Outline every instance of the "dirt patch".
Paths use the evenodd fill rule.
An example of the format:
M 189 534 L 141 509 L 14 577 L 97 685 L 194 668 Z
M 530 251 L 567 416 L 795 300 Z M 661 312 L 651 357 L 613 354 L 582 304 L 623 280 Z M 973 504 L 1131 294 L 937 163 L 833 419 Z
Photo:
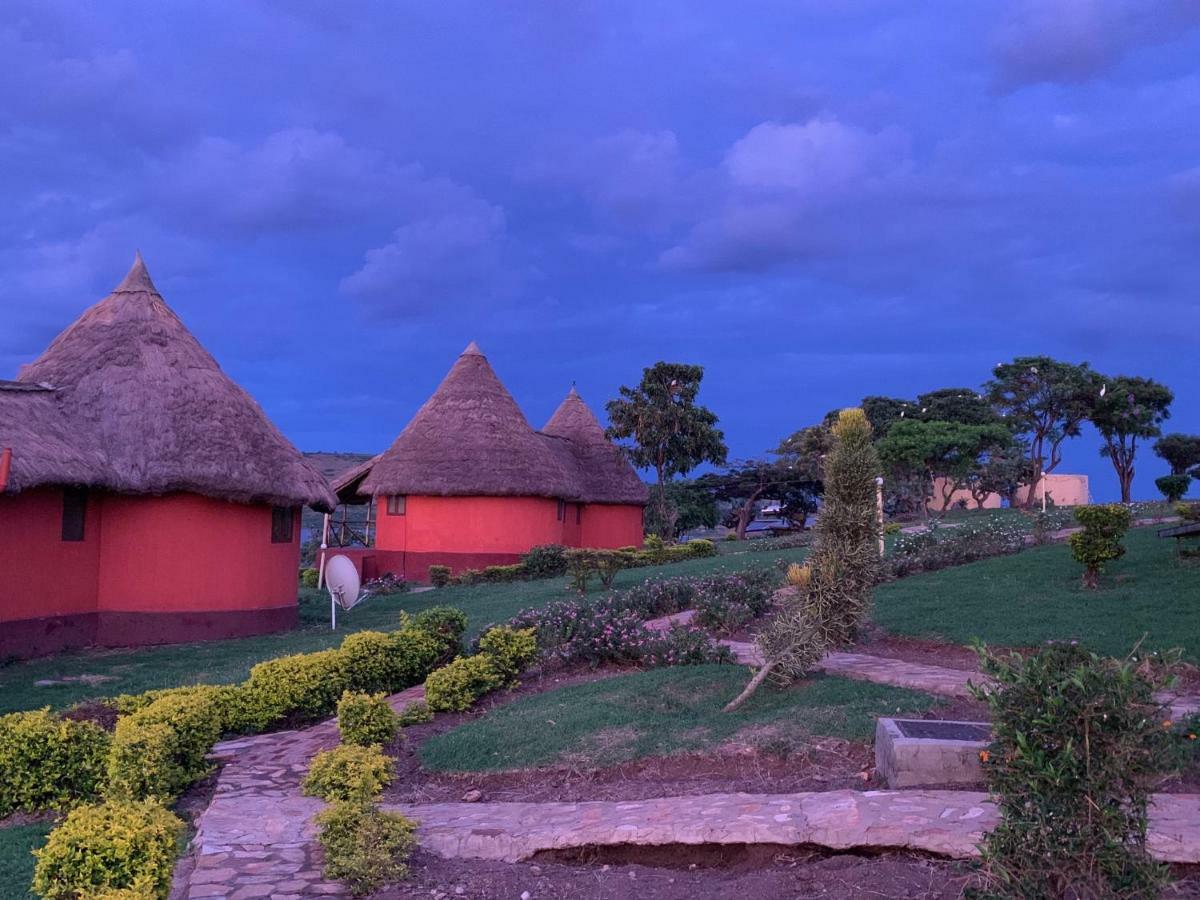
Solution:
M 53 811 L 44 811 L 32 812 L 16 811 L 5 817 L 0 817 L 0 829 L 4 828 L 52 823 L 56 821 L 61 814 Z
M 88 721 L 96 723 L 107 731 L 112 732 L 115 728 L 119 713 L 115 707 L 102 700 L 92 700 L 79 703 L 63 712 L 62 717 L 79 721 Z

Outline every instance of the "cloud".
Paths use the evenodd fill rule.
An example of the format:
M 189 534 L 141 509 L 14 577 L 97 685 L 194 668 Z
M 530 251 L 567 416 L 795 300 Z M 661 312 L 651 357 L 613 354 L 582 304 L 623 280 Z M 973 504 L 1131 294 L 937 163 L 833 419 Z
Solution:
M 1200 22 L 1200 3 L 1189 0 L 1024 0 L 1006 7 L 1010 10 L 993 35 L 993 53 L 999 69 L 999 85 L 1006 90 L 1040 82 L 1081 83 L 1109 71 L 1136 47 L 1173 41 Z

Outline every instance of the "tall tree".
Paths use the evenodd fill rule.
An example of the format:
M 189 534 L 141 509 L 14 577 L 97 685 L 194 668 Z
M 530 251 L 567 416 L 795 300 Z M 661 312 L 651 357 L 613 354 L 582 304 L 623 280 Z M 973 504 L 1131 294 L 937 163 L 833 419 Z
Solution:
M 660 522 L 660 510 L 658 504 L 648 504 L 645 513 L 644 526 L 647 534 L 661 534 L 665 530 L 670 531 L 673 539 L 692 529 L 715 527 L 718 521 L 716 504 L 710 491 L 701 484 L 699 479 L 686 480 L 681 479 L 666 482 L 666 493 L 668 508 L 667 523 Z
M 1122 504 L 1131 502 L 1138 439 L 1149 439 L 1161 435 L 1161 424 L 1170 416 L 1169 407 L 1175 397 L 1168 387 L 1150 379 L 1132 376 L 1120 376 L 1105 381 L 1095 399 L 1091 419 L 1104 441 L 1100 454 L 1110 459 L 1118 476 Z
M 919 408 L 914 401 L 884 396 L 868 396 L 863 399 L 861 407 L 871 426 L 873 437 L 876 442 L 885 437 L 893 423 L 904 419 L 913 418 Z M 841 410 L 834 410 L 826 418 L 835 421 Z
M 877 446 L 880 460 L 890 473 L 901 476 L 913 472 L 920 473 L 926 495 L 940 494 L 937 512 L 944 513 L 954 492 L 965 489 L 972 474 L 978 471 L 988 454 L 1003 451 L 1012 445 L 1012 436 L 1006 427 L 997 424 L 975 425 L 949 421 L 904 420 L 894 424 L 887 435 Z M 928 517 L 930 505 L 925 502 L 924 506 Z
M 1170 467 L 1172 475 L 1191 474 L 1200 479 L 1200 435 L 1191 435 L 1179 433 L 1173 433 L 1164 436 L 1155 443 L 1153 448 L 1156 455 L 1165 460 Z
M 970 425 L 987 425 L 1000 423 L 1001 419 L 986 397 L 974 390 L 966 388 L 944 388 L 919 395 L 916 402 L 919 418 L 925 421 L 937 421 L 954 422 Z M 877 440 L 887 435 L 877 436 Z
M 645 369 L 640 384 L 633 388 L 621 386 L 618 399 L 610 400 L 606 406 L 610 424 L 606 434 L 612 439 L 626 441 L 625 450 L 634 465 L 640 468 L 653 468 L 656 474 L 655 501 L 659 507 L 660 536 L 667 540 L 673 536 L 666 484 L 677 475 L 685 475 L 702 463 L 724 464 L 727 452 L 723 434 L 717 427 L 717 415 L 695 402 L 704 373 L 701 366 L 660 361 Z
M 744 539 L 747 527 L 754 517 L 761 502 L 768 499 L 778 500 L 786 517 L 803 521 L 809 511 L 816 508 L 815 498 L 820 485 L 785 461 L 756 459 L 735 462 L 722 473 L 707 475 L 697 480 L 710 490 L 714 499 L 732 504 L 737 538 Z
M 1100 385 L 1087 363 L 1073 364 L 1038 356 L 1016 358 L 1012 362 L 996 365 L 993 378 L 985 385 L 985 393 L 992 406 L 998 410 L 1013 433 L 1025 439 L 1032 468 L 1033 486 L 1061 463 L 1062 445 L 1067 438 L 1079 436 L 1081 424 L 1091 415 L 1094 399 Z M 1029 490 L 1025 505 L 1032 508 L 1035 491 Z
M 1031 464 L 1022 447 L 1014 443 L 1007 448 L 989 453 L 979 466 L 967 477 L 967 487 L 979 509 L 983 508 L 988 497 L 994 494 L 1004 498 L 1011 506 L 1015 506 L 1016 494 L 1021 487 L 1031 483 Z

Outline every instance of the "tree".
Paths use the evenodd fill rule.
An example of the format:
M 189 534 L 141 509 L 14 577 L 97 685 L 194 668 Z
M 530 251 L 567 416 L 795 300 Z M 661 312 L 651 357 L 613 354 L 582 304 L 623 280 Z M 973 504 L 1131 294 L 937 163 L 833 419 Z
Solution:
M 815 505 L 815 496 L 820 485 L 813 482 L 787 462 L 766 460 L 747 460 L 733 463 L 724 473 L 703 476 L 698 482 L 708 488 L 715 500 L 732 503 L 736 525 L 736 535 L 739 540 L 745 539 L 746 528 L 753 519 L 762 500 L 769 499 L 779 500 L 789 518 L 799 516 L 802 520 Z
M 948 421 L 922 421 L 913 419 L 896 422 L 877 448 L 881 462 L 891 472 L 919 472 L 923 479 L 927 495 L 933 494 L 941 478 L 939 512 L 945 511 L 953 494 L 966 487 L 972 474 L 978 470 L 987 454 L 1002 451 L 1011 446 L 1012 438 L 1008 429 L 1001 425 L 972 425 Z M 928 515 L 929 508 L 926 502 L 925 508 Z
M 668 509 L 668 521 L 665 525 L 674 540 L 682 534 L 696 528 L 714 528 L 718 521 L 717 509 L 711 493 L 697 480 L 675 480 L 667 483 L 666 490 Z M 660 511 L 657 504 L 650 504 L 646 507 L 644 525 L 646 533 L 661 535 L 664 527 L 659 518 Z
M 1014 443 L 1005 449 L 989 453 L 981 463 L 967 478 L 967 487 L 976 503 L 978 508 L 982 509 L 988 496 L 996 494 L 1007 500 L 1010 506 L 1014 506 L 1017 491 L 1023 486 L 1031 483 L 1031 474 L 1032 465 L 1025 455 L 1024 449 Z
M 832 429 L 834 444 L 825 460 L 823 505 L 818 515 L 814 545 L 808 564 L 811 575 L 795 597 L 781 604 L 775 617 L 760 636 L 758 644 L 765 660 L 742 693 L 725 707 L 728 712 L 746 701 L 769 675 L 786 681 L 803 676 L 830 648 L 854 642 L 866 614 L 879 566 L 877 543 L 879 533 L 876 519 L 875 480 L 881 468 L 871 437 L 871 427 L 862 409 L 844 409 Z
M 1091 415 L 1095 395 L 1099 387 L 1095 374 L 1086 363 L 1076 365 L 1040 356 L 1015 358 L 1012 362 L 999 364 L 994 368 L 994 377 L 984 386 L 987 399 L 999 412 L 1014 434 L 1025 438 L 1032 469 L 1033 485 L 1061 463 L 1062 444 L 1067 438 L 1079 436 L 1081 424 Z M 1025 506 L 1032 507 L 1035 491 L 1029 490 Z
M 1172 475 L 1190 474 L 1200 478 L 1200 435 L 1190 435 L 1179 433 L 1173 433 L 1162 437 L 1154 444 L 1153 451 L 1170 465 Z
M 871 426 L 874 438 L 877 442 L 886 436 L 892 424 L 903 419 L 915 417 L 918 407 L 914 401 L 904 399 L 881 396 L 869 396 L 862 399 L 861 407 Z M 834 410 L 830 415 L 835 421 L 840 410 Z
M 645 369 L 640 384 L 634 388 L 621 386 L 619 398 L 609 401 L 606 408 L 611 425 L 606 432 L 610 439 L 626 441 L 625 451 L 637 468 L 654 468 L 656 475 L 655 501 L 659 512 L 660 536 L 668 540 L 673 533 L 667 494 L 667 483 L 676 476 L 686 474 L 702 463 L 724 464 L 727 452 L 723 434 L 717 427 L 717 415 L 695 402 L 703 376 L 703 367 L 660 361 Z
M 977 392 L 967 388 L 945 388 L 919 395 L 916 402 L 919 418 L 925 421 L 936 421 L 955 422 L 970 425 L 987 425 L 1001 423 L 1001 418 L 985 397 Z
M 1173 394 L 1166 386 L 1149 379 L 1131 376 L 1120 376 L 1105 381 L 1095 399 L 1091 419 L 1104 441 L 1100 454 L 1110 459 L 1118 476 L 1122 504 L 1131 502 L 1138 440 L 1156 437 L 1161 434 L 1161 425 L 1170 415 L 1169 408 L 1174 398 Z

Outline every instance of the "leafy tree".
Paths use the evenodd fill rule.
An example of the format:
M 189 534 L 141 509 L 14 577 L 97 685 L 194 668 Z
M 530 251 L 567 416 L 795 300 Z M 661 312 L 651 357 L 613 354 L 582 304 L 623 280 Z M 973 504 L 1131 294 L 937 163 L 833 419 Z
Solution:
M 954 422 L 970 425 L 987 425 L 1000 423 L 1001 419 L 986 398 L 974 390 L 967 388 L 945 388 L 919 395 L 916 402 L 919 411 L 917 415 L 924 421 L 937 421 Z
M 1100 454 L 1110 459 L 1118 476 L 1122 503 L 1131 503 L 1132 485 L 1138 440 L 1156 437 L 1161 434 L 1161 423 L 1170 416 L 1169 408 L 1174 398 L 1173 394 L 1166 386 L 1144 377 L 1119 376 L 1104 383 L 1095 399 L 1091 420 L 1105 441 Z
M 1032 465 L 1025 455 L 1025 450 L 1015 443 L 1002 450 L 991 452 L 968 477 L 966 487 L 981 510 L 988 496 L 996 494 L 1007 500 L 1010 506 L 1014 506 L 1017 491 L 1023 486 L 1031 483 Z
M 881 468 L 871 437 L 871 427 L 862 409 L 844 409 L 832 429 L 834 444 L 825 461 L 823 503 L 817 519 L 815 541 L 808 565 L 809 575 L 798 580 L 797 596 L 783 603 L 757 642 L 765 660 L 742 693 L 725 707 L 733 710 L 746 701 L 769 675 L 785 681 L 803 676 L 831 648 L 854 641 L 865 618 L 878 570 L 878 524 L 876 519 L 875 480 Z
M 621 386 L 619 398 L 609 401 L 606 408 L 611 425 L 606 432 L 610 439 L 626 441 L 625 450 L 634 465 L 640 468 L 654 468 L 656 475 L 655 501 L 659 510 L 660 536 L 668 539 L 672 534 L 666 484 L 676 476 L 686 474 L 702 463 L 724 464 L 727 452 L 723 434 L 717 427 L 717 416 L 706 408 L 697 404 L 696 399 L 703 376 L 703 367 L 660 361 L 645 369 L 640 384 L 633 388 Z
M 903 419 L 916 417 L 918 407 L 914 401 L 904 399 L 881 396 L 869 396 L 862 399 L 861 407 L 871 426 L 874 439 L 877 442 L 886 436 L 892 424 Z M 835 410 L 830 413 L 832 420 L 836 420 L 840 410 Z
M 1091 415 L 1098 386 L 1095 374 L 1086 363 L 1076 365 L 1041 356 L 1019 358 L 995 366 L 994 377 L 984 387 L 989 403 L 998 410 L 1013 433 L 1025 439 L 1032 467 L 1033 485 L 1061 463 L 1062 445 L 1067 438 L 1079 436 L 1081 424 Z M 1026 507 L 1032 507 L 1035 492 L 1031 490 L 1026 499 Z
M 936 479 L 942 478 L 939 511 L 944 512 L 953 493 L 966 487 L 970 478 L 980 467 L 987 454 L 1002 451 L 1011 446 L 1012 438 L 1008 429 L 1001 425 L 973 425 L 947 421 L 921 421 L 916 419 L 899 421 L 892 426 L 887 435 L 878 445 L 879 456 L 884 466 L 892 473 L 916 472 L 921 474 L 927 495 L 934 493 Z M 925 504 L 927 515 L 930 508 Z
M 747 527 L 753 519 L 762 500 L 777 499 L 786 510 L 790 508 L 791 517 L 799 516 L 802 522 L 810 510 L 815 508 L 815 497 L 819 484 L 809 480 L 789 463 L 782 461 L 760 460 L 747 460 L 734 463 L 722 473 L 703 476 L 698 481 L 710 490 L 714 500 L 732 503 L 737 539 L 744 539 Z
M 1172 475 L 1191 474 L 1195 477 L 1200 477 L 1200 435 L 1191 435 L 1179 433 L 1173 433 L 1164 436 L 1155 443 L 1153 448 L 1156 455 L 1165 460 L 1170 467 Z
M 1179 501 L 1186 495 L 1192 478 L 1187 474 L 1169 475 L 1159 477 L 1155 481 L 1156 486 L 1168 501 L 1174 503 Z
M 646 533 L 662 535 L 664 526 L 672 538 L 677 539 L 681 534 L 696 528 L 711 528 L 716 526 L 718 519 L 716 505 L 711 493 L 697 480 L 673 480 L 666 484 L 669 521 L 665 525 L 659 521 L 659 505 L 650 503 L 646 508 L 644 526 Z

